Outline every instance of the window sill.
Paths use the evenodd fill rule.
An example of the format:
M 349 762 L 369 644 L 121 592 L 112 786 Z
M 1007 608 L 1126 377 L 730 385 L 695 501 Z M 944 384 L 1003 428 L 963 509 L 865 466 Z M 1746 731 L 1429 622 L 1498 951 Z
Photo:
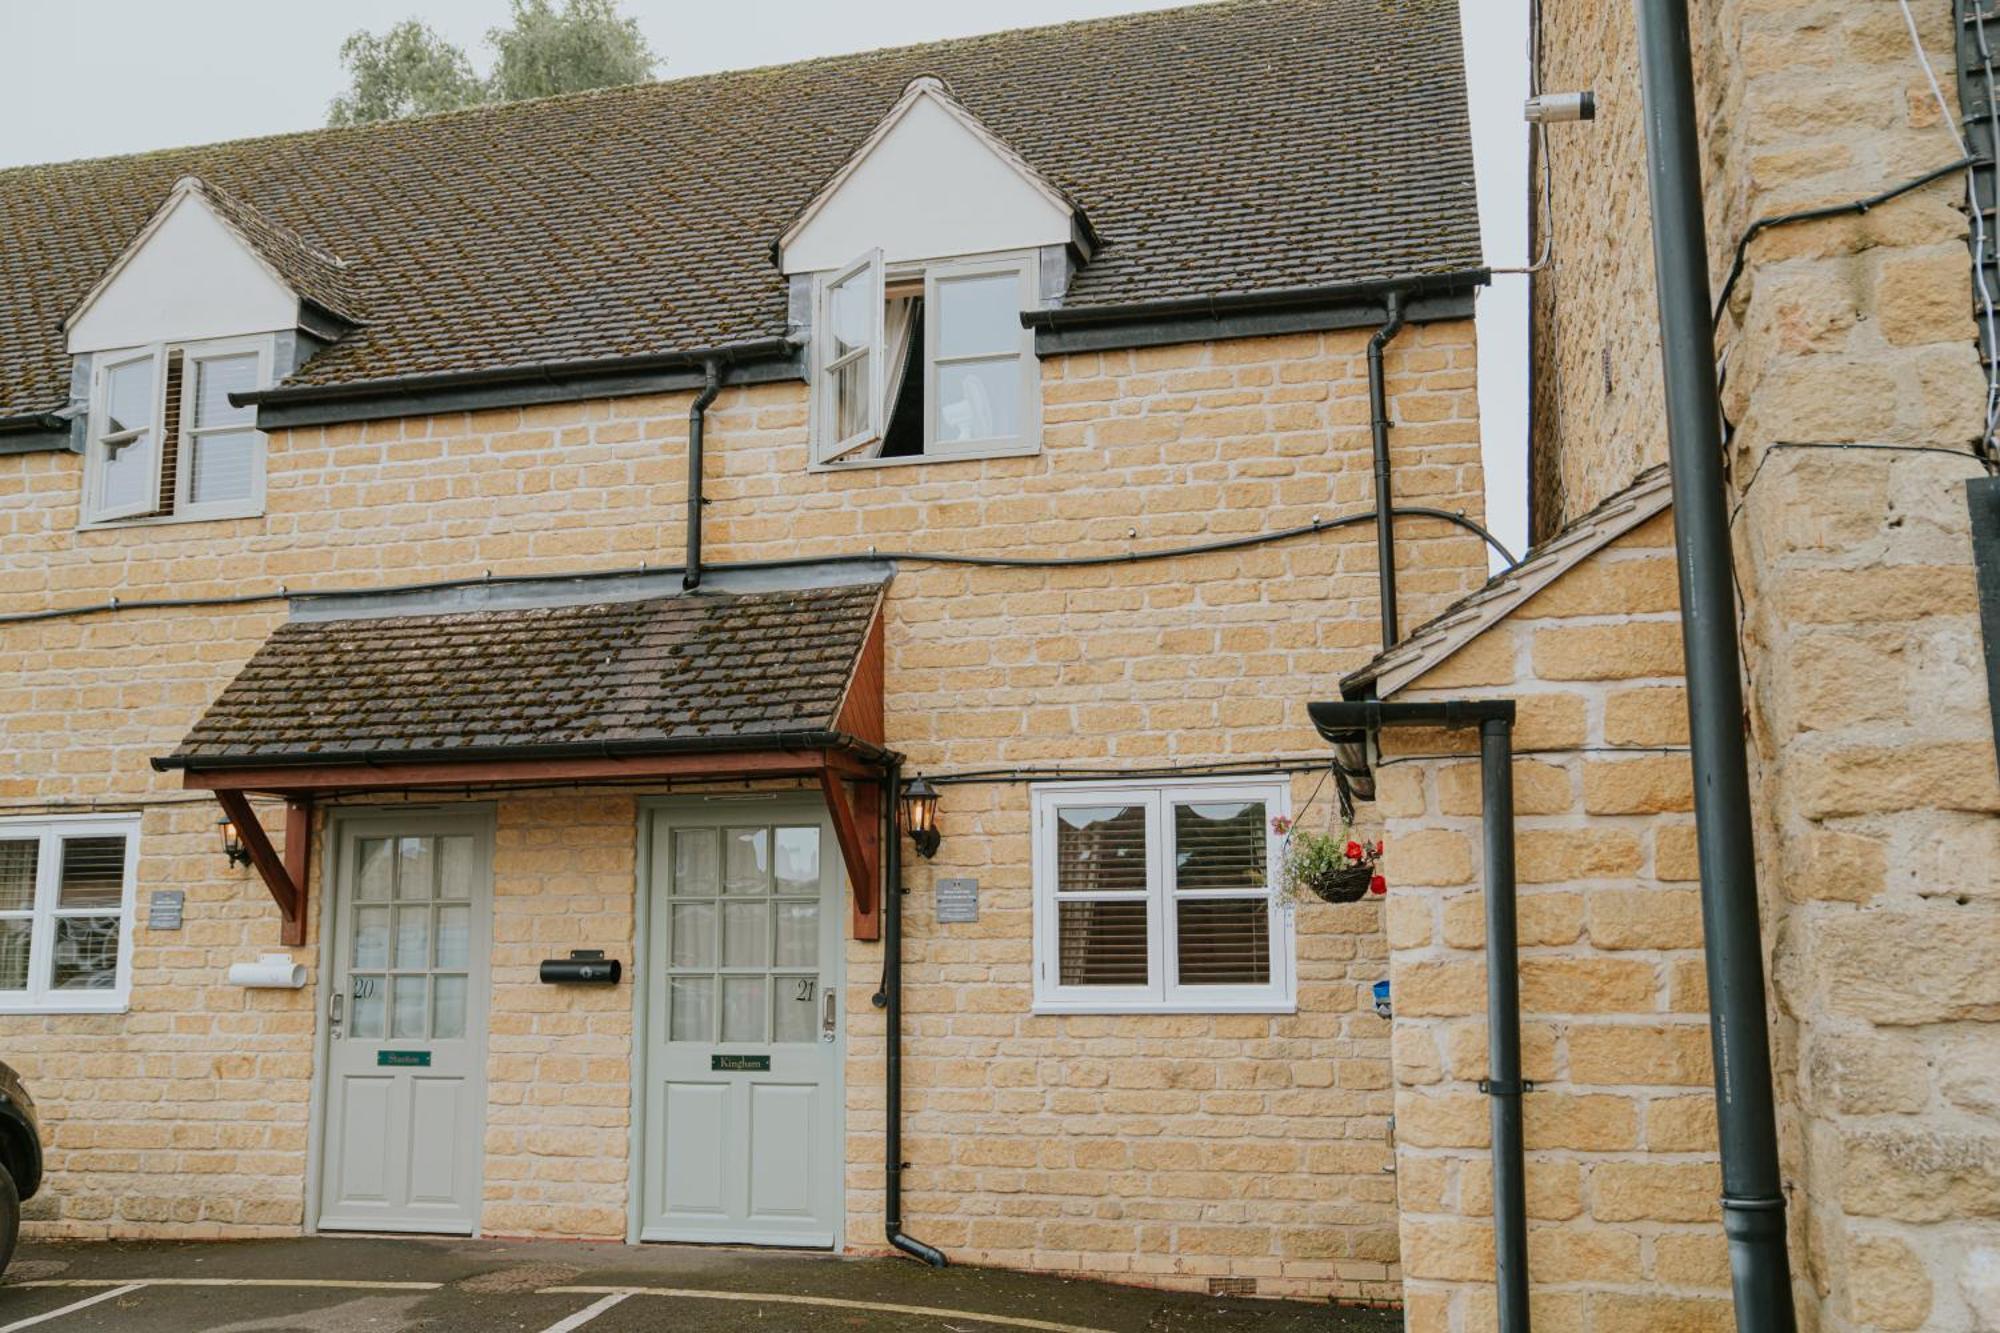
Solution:
M 192 524 L 205 522 L 263 518 L 267 510 L 261 505 L 232 509 L 125 518 L 80 520 L 76 526 L 77 531 L 107 531 L 130 528 Z
M 960 452 L 947 452 L 883 458 L 859 459 L 851 461 L 809 462 L 808 473 L 834 473 L 927 464 L 943 464 L 1035 456 L 1042 452 L 1039 438 L 1029 441 Z
M 0 1000 L 0 1016 L 19 1015 L 52 1015 L 125 1014 L 130 1012 L 129 998 L 121 996 L 107 1002 L 94 1004 L 74 1001 L 37 1003 Z
M 1298 1011 L 1296 1001 L 1222 1001 L 1126 1002 L 1070 1000 L 1036 1000 L 1031 1007 L 1031 1013 L 1037 1015 L 1171 1015 L 1238 1014 L 1295 1015 Z

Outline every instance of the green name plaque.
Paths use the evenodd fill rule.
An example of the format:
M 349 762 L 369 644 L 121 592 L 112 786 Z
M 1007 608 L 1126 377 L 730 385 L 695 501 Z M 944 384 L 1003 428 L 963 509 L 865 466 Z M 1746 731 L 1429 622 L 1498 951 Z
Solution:
M 768 1072 L 771 1068 L 771 1057 L 767 1055 L 716 1054 L 711 1056 L 711 1070 L 733 1072 Z
M 382 1050 L 377 1053 L 377 1065 L 393 1067 L 429 1067 L 431 1063 L 431 1051 Z

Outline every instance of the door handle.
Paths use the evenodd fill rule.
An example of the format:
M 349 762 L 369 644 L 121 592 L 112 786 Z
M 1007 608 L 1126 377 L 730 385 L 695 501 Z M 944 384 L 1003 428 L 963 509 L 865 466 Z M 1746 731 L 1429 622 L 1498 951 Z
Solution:
M 333 1037 L 337 1038 L 341 1035 L 340 1030 L 344 1009 L 344 994 L 340 992 L 334 992 L 329 999 L 328 1014 L 330 1032 Z
M 829 987 L 825 990 L 821 1034 L 821 1042 L 832 1043 L 836 1038 L 835 991 Z

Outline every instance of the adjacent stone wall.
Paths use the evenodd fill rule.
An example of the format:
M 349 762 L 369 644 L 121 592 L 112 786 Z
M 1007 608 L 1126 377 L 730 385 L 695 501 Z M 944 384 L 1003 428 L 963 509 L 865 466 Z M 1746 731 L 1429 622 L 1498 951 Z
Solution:
M 1029 1017 L 1026 789 L 953 786 L 938 862 L 910 870 L 908 961 L 909 1227 L 966 1259 L 1195 1286 L 1212 1276 L 1255 1276 L 1266 1291 L 1384 1298 L 1396 1292 L 1394 1221 L 1386 1174 L 1387 1036 L 1364 1002 L 1383 953 L 1374 907 L 1302 909 L 1297 1017 L 1100 1019 Z M 314 993 L 244 992 L 220 983 L 225 966 L 277 946 L 277 913 L 253 877 L 220 864 L 210 803 L 150 770 L 286 612 L 275 602 L 225 609 L 137 610 L 0 626 L 0 813 L 145 808 L 139 888 L 186 887 L 189 925 L 177 935 L 137 931 L 131 1016 L 0 1018 L 0 1037 L 45 1107 L 52 1186 L 30 1209 L 43 1234 L 232 1234 L 302 1226 Z M 1044 452 L 1037 457 L 809 472 L 802 385 L 728 389 L 710 411 L 707 527 L 714 560 L 916 549 L 1016 555 L 1114 553 L 1277 529 L 1366 508 L 1370 487 L 1364 331 L 1056 358 L 1045 363 Z M 1224 555 L 1056 572 L 902 566 L 888 600 L 886 645 L 888 738 L 922 772 L 1045 763 L 1141 764 L 1325 753 L 1303 712 L 1376 644 L 1373 532 L 1361 525 Z M 288 431 L 273 437 L 263 519 L 77 531 L 78 460 L 68 454 L 0 458 L 0 611 L 175 597 L 677 563 L 682 546 L 687 394 Z M 500 797 L 485 1225 L 496 1233 L 623 1236 L 631 992 L 572 994 L 530 984 L 533 960 L 582 936 L 629 940 L 634 870 L 631 792 L 600 797 Z M 1397 493 L 1400 499 L 1482 514 L 1471 323 L 1414 327 L 1388 349 Z M 880 1024 L 869 1004 L 881 950 L 856 943 L 849 950 L 849 1242 L 867 1248 L 881 1235 Z M 1477 584 L 1486 565 L 1478 540 L 1432 519 L 1398 523 L 1404 618 L 1414 624 Z M 928 916 L 931 873 L 980 877 L 982 924 L 937 929 Z
M 1728 1265 L 1719 1219 L 1714 1106 L 1670 523 L 1665 513 L 1589 557 L 1395 697 L 1512 699 L 1520 705 L 1514 768 L 1524 1076 L 1536 1085 L 1524 1100 L 1531 1298 L 1536 1326 L 1602 1333 L 1618 1330 L 1731 1330 Z M 1397 1183 L 1409 1329 L 1475 1333 L 1495 1326 L 1489 1100 L 1476 1085 L 1488 1073 L 1479 768 L 1475 734 L 1387 731 L 1378 794 L 1388 833 Z
M 1718 334 L 1730 448 L 1753 768 L 1784 1157 L 1802 1316 L 1823 1329 L 1993 1328 L 2000 1300 L 2000 1213 L 1992 1204 L 2000 1151 L 2000 1099 L 1981 1071 L 2000 1067 L 1991 961 L 2000 945 L 2000 799 L 1976 619 L 1964 479 L 1977 474 L 1986 396 L 1975 340 L 1963 178 L 1949 177 L 1860 215 L 1768 230 L 1755 243 Z M 1755 217 L 1869 196 L 1959 156 L 1891 0 L 1723 0 L 1697 7 L 1712 271 L 1719 281 L 1736 238 Z M 1557 263 L 1537 297 L 1537 482 L 1543 532 L 1664 455 L 1656 344 L 1613 346 L 1611 394 L 1592 372 L 1603 332 L 1654 329 L 1629 6 L 1601 0 L 1552 0 L 1544 6 L 1548 86 L 1597 85 L 1606 118 L 1593 127 L 1556 127 Z M 1955 92 L 1951 5 L 1914 0 L 1921 39 L 1949 99 Z

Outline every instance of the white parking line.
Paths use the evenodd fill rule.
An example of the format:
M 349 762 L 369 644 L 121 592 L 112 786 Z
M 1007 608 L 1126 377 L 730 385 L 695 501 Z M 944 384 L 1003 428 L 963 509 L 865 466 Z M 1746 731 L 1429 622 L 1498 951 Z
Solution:
M 445 1283 L 380 1283 L 347 1277 L 41 1277 L 25 1283 L 5 1283 L 10 1287 L 117 1287 L 131 1283 L 136 1287 L 333 1287 L 342 1291 L 435 1291 Z
M 597 1301 L 549 1326 L 541 1333 L 572 1333 L 629 1297 L 633 1292 L 620 1290 L 611 1292 Z
M 771 1303 L 872 1311 L 964 1320 L 977 1323 L 1035 1330 L 1039 1333 L 1111 1333 L 1101 1328 L 975 1311 L 789 1294 L 739 1292 L 708 1289 L 684 1289 L 651 1287 L 566 1285 L 538 1289 L 537 1294 L 618 1294 L 622 1296 L 648 1296 L 738 1302 Z
M 109 1289 L 57 1309 L 0 1326 L 0 1333 L 11 1333 L 45 1323 L 74 1312 L 142 1289 L 146 1283 L 130 1283 Z M 55 1285 L 38 1283 L 22 1283 L 17 1285 Z

